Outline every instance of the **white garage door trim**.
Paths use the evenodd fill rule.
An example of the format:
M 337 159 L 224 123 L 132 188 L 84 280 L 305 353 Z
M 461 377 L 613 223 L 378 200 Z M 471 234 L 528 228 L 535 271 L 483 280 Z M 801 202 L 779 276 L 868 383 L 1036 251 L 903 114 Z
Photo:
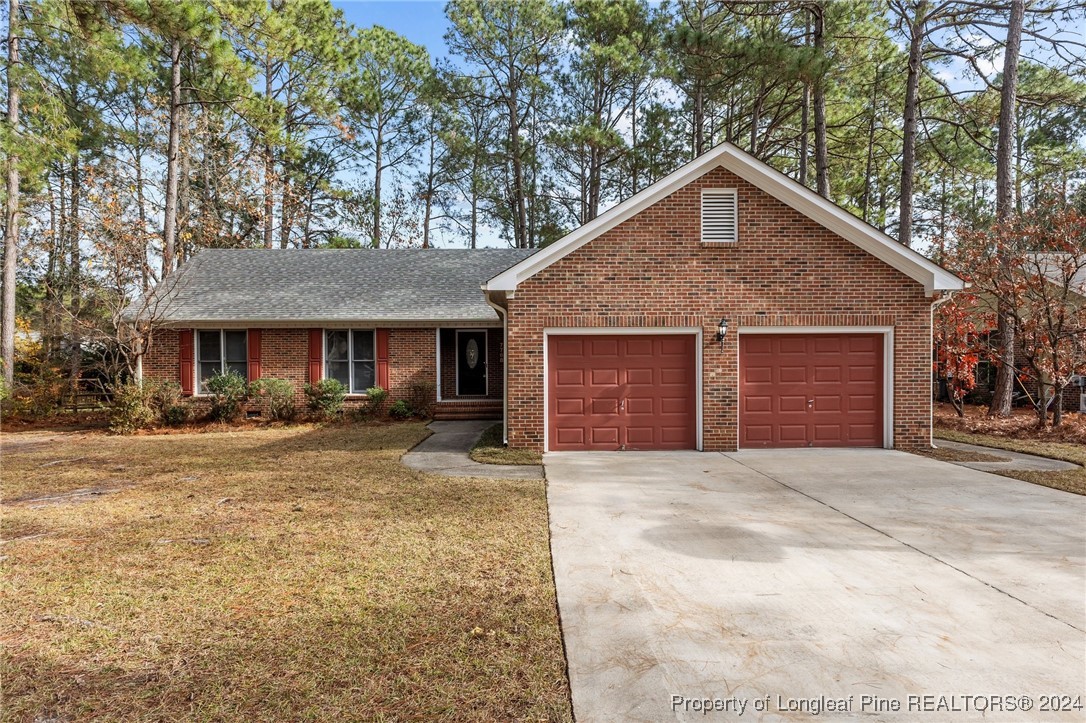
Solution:
M 886 326 L 765 326 L 753 327 L 743 326 L 738 329 L 739 335 L 769 334 L 777 335 L 784 334 L 808 335 L 813 334 L 844 334 L 848 333 L 879 334 L 883 335 L 883 414 L 884 448 L 892 449 L 894 445 L 893 429 L 894 411 L 894 328 Z M 741 404 L 737 397 L 736 449 L 739 449 L 740 424 L 739 419 Z M 738 385 L 740 356 L 737 343 L 736 366 L 736 379 Z
M 546 327 L 543 331 L 543 415 L 544 451 L 549 453 L 549 398 L 550 394 L 548 349 L 550 336 L 615 335 L 691 335 L 695 336 L 696 400 L 696 449 L 700 452 L 703 448 L 702 412 L 702 366 L 703 354 L 702 335 L 703 331 L 701 327 Z

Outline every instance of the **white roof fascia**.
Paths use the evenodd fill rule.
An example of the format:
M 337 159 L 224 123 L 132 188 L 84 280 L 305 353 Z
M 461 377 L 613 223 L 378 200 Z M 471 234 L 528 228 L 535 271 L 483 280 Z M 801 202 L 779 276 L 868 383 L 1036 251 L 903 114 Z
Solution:
M 717 166 L 722 166 L 767 193 L 923 285 L 927 294 L 964 288 L 963 281 L 917 252 L 903 245 L 802 185 L 732 145 L 721 144 L 547 247 L 489 280 L 485 289 L 514 291 L 517 285 L 602 234 L 639 213 Z

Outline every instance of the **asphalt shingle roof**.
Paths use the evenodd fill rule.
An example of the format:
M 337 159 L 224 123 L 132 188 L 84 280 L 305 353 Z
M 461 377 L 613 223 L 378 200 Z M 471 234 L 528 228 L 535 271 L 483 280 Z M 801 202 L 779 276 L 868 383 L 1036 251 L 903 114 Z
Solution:
M 534 250 L 508 249 L 330 249 L 283 250 L 275 249 L 204 249 L 182 267 L 181 271 L 156 292 L 160 297 L 153 304 L 155 317 L 162 322 L 289 322 L 348 321 L 415 322 L 422 321 L 496 321 L 498 316 L 485 300 L 479 285 L 530 255 Z M 130 316 L 142 305 L 138 302 L 130 308 Z

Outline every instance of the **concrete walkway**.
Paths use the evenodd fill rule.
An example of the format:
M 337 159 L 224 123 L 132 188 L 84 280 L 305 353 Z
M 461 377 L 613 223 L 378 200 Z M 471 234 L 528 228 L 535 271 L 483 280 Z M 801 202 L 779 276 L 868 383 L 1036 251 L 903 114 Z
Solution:
M 997 473 L 1004 470 L 1045 471 L 1064 471 L 1078 468 L 1080 466 L 1073 463 L 1029 454 L 947 440 L 939 439 L 935 441 L 936 446 L 965 452 L 984 454 L 1005 459 L 1007 461 L 952 461 L 951 463 L 981 471 Z
M 494 420 L 467 420 L 463 421 L 434 421 L 427 426 L 434 433 L 403 456 L 401 461 L 405 466 L 418 470 L 446 476 L 463 477 L 479 477 L 497 479 L 544 479 L 541 465 L 504 465 L 484 464 L 473 461 L 468 453 L 484 431 L 494 424 Z

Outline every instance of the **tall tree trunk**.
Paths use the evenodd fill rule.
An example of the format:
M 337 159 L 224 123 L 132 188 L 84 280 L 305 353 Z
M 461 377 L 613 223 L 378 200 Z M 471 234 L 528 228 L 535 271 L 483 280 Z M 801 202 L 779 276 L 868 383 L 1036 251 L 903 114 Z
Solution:
M 880 90 L 880 81 L 881 69 L 876 67 L 872 86 L 871 103 L 868 120 L 868 133 L 865 163 L 864 184 L 860 205 L 862 218 L 865 222 L 869 222 L 870 197 L 874 160 L 875 136 L 877 116 L 876 105 Z
M 375 144 L 375 175 L 373 191 L 372 234 L 371 244 L 373 248 L 380 248 L 381 238 L 381 207 L 383 148 L 383 130 L 379 121 Z
M 81 330 L 79 318 L 81 311 L 81 251 L 80 247 L 81 231 L 81 182 L 80 157 L 78 149 L 73 155 L 70 176 L 71 196 L 69 214 L 69 288 L 71 296 L 69 304 L 70 324 L 69 341 L 70 345 L 69 368 L 69 381 L 72 393 L 76 392 L 82 364 Z
M 826 112 L 825 83 L 824 72 L 817 77 L 813 86 L 813 101 L 816 185 L 817 193 L 825 198 L 829 198 L 830 194 L 827 127 Z M 824 51 L 825 13 L 821 4 L 815 3 L 810 7 L 813 14 L 813 44 L 821 61 Z
M 802 99 L 799 156 L 798 180 L 802 185 L 807 186 L 809 175 L 808 166 L 810 122 L 809 118 L 811 98 L 810 83 L 804 82 L 802 90 Z
M 19 0 L 9 0 L 8 57 L 7 82 L 8 86 L 7 121 L 9 136 L 13 146 L 7 161 L 5 227 L 4 235 L 2 315 L 0 322 L 0 354 L 2 358 L 4 387 L 9 390 L 13 382 L 16 285 L 16 267 L 18 255 L 19 231 L 19 156 L 15 151 L 19 142 L 20 81 L 17 77 L 20 59 L 18 38 Z
M 909 21 L 910 41 L 903 113 L 903 135 L 900 189 L 900 197 L 898 241 L 905 246 L 911 246 L 916 150 L 918 103 L 920 76 L 923 62 L 923 46 L 926 34 L 926 17 L 928 10 L 928 0 L 922 0 L 916 5 L 914 17 Z
M 142 92 L 137 91 L 132 94 L 134 131 L 133 135 L 133 162 L 135 173 L 135 190 L 137 198 L 137 212 L 140 236 L 142 246 L 141 253 L 141 290 L 145 296 L 150 290 L 151 284 L 151 272 L 148 255 L 149 251 L 149 242 L 147 234 L 148 225 L 142 168 L 143 152 L 141 121 L 142 115 L 141 110 Z
M 514 230 L 515 244 L 517 248 L 529 248 L 531 244 L 528 235 L 528 223 L 526 203 L 525 180 L 521 145 L 519 116 L 516 104 L 516 97 L 515 93 L 510 96 L 509 105 L 510 122 L 509 133 L 510 148 L 513 174 Z
M 1025 9 L 1024 0 L 1011 0 L 1000 99 L 999 128 L 996 155 L 996 215 L 998 221 L 1005 221 L 1014 214 L 1014 161 L 1018 68 Z M 1015 373 L 1014 369 L 1015 359 L 1014 347 L 1016 334 L 1014 314 L 1015 310 L 1009 307 L 1009 300 L 1001 298 L 997 304 L 997 328 L 999 336 L 998 363 L 996 383 L 988 415 L 1010 417 L 1011 411 Z
M 640 162 L 639 158 L 638 137 L 638 98 L 639 82 L 635 79 L 632 86 L 630 107 L 631 117 L 631 145 L 630 147 L 631 159 L 630 169 L 631 173 L 631 188 L 632 194 L 636 194 L 639 190 L 639 168 Z
M 171 66 L 171 77 L 169 119 L 169 133 L 167 155 L 167 169 L 163 231 L 163 261 L 162 278 L 164 279 L 174 270 L 177 231 L 179 171 L 179 159 L 181 96 L 181 41 L 175 38 L 171 42 L 170 48 Z
M 269 130 L 266 129 L 263 147 L 263 206 L 264 210 L 263 227 L 263 243 L 265 248 L 273 248 L 274 180 L 274 158 L 271 144 L 268 138 Z M 273 82 L 273 69 L 271 56 L 269 52 L 265 59 L 265 96 L 270 112 L 272 104 Z

